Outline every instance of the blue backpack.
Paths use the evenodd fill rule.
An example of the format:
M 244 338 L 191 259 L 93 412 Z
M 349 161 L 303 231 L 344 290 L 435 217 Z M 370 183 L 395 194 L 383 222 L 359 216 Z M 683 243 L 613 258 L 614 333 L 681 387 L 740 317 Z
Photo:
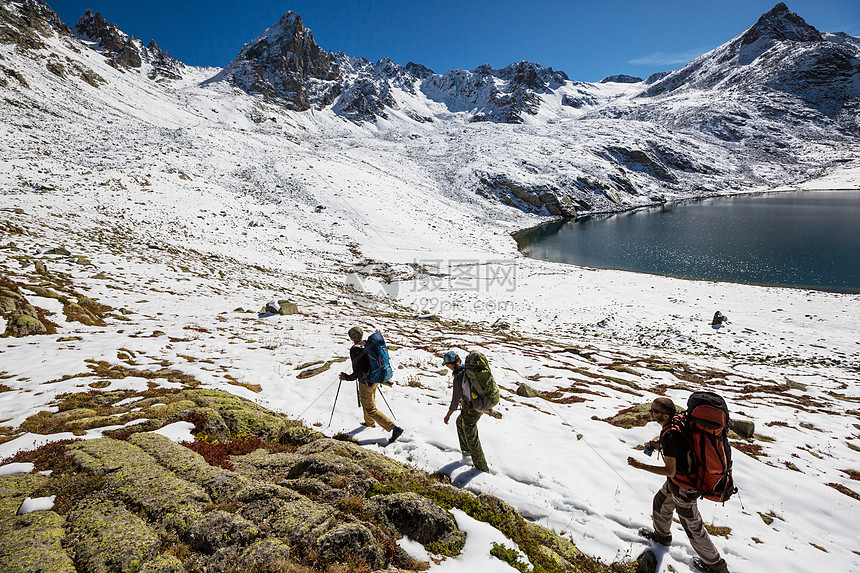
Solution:
M 373 384 L 381 383 L 385 384 L 389 382 L 393 375 L 389 360 L 388 352 L 385 341 L 379 332 L 375 332 L 368 337 L 364 347 L 370 363 L 370 371 L 368 375 L 368 383 Z

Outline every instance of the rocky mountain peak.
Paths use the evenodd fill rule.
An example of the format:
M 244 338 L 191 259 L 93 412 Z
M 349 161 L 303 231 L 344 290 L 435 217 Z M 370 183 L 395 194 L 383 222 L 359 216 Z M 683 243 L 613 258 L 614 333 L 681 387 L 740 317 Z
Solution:
M 102 53 L 108 57 L 115 66 L 133 69 L 140 69 L 147 63 L 147 74 L 150 79 L 162 78 L 171 79 L 181 79 L 185 65 L 160 49 L 155 40 L 151 40 L 148 46 L 144 46 L 143 42 L 137 38 L 124 33 L 117 25 L 106 21 L 104 17 L 98 12 L 94 13 L 88 8 L 76 25 L 77 34 L 82 38 L 96 43 Z
M 291 110 L 304 111 L 315 105 L 319 107 L 330 104 L 341 90 L 337 82 L 341 74 L 332 54 L 325 51 L 317 45 L 310 30 L 306 28 L 297 12 L 287 11 L 276 24 L 267 29 L 251 43 L 245 45 L 234 60 L 213 80 L 226 80 L 246 91 L 260 94 L 268 100 L 279 101 Z
M 755 25 L 754 25 L 741 36 L 741 44 L 746 45 L 754 43 L 760 39 L 783 41 L 814 42 L 824 41 L 819 31 L 805 22 L 803 18 L 790 11 L 784 3 L 780 2 L 770 11 L 762 15 Z
M 0 44 L 16 44 L 18 48 L 24 51 L 43 48 L 44 44 L 41 38 L 47 37 L 55 33 L 68 37 L 72 36 L 72 32 L 49 6 L 40 0 L 21 0 L 14 2 L 3 0 L 0 4 Z

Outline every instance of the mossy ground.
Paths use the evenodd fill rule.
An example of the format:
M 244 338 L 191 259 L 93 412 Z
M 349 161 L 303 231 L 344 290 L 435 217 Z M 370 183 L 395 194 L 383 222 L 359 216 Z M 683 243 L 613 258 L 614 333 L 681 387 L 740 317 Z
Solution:
M 529 522 L 501 500 L 456 489 L 443 481 L 352 443 L 330 439 L 244 399 L 215 390 L 147 390 L 64 394 L 57 399 L 58 412 L 42 412 L 25 421 L 26 428 L 59 431 L 83 427 L 94 428 L 132 416 L 149 419 L 112 438 L 55 442 L 5 461 L 32 461 L 36 471 L 52 470 L 50 477 L 35 475 L 19 482 L 0 477 L 0 496 L 15 507 L 25 495 L 56 496 L 50 524 L 39 529 L 48 541 L 37 547 L 47 555 L 57 552 L 80 570 L 125 570 L 129 567 L 156 570 L 157 563 L 180 563 L 186 569 L 207 572 L 240 571 L 259 561 L 261 554 L 282 565 L 277 571 L 368 571 L 386 564 L 405 570 L 424 570 L 428 564 L 414 561 L 394 543 L 400 535 L 385 517 L 369 509 L 368 503 L 376 497 L 396 493 L 413 492 L 446 510 L 456 507 L 506 533 L 528 556 L 537 572 L 573 571 L 629 571 L 629 565 L 603 563 L 581 554 L 572 543 L 550 531 Z M 183 447 L 145 430 L 181 419 L 194 422 L 200 439 Z M 463 539 L 449 536 L 427 543 L 428 550 L 439 555 L 458 555 Z M 0 535 L 0 551 L 20 551 L 20 537 L 13 532 Z M 118 372 L 113 366 L 94 363 L 101 370 Z M 255 545 L 253 540 L 270 542 L 275 545 Z M 110 541 L 120 534 L 126 542 Z

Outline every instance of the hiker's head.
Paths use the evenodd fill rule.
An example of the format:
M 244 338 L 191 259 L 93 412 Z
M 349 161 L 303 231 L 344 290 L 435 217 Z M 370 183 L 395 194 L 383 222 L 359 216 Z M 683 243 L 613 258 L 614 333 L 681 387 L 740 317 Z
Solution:
M 676 414 L 676 408 L 672 400 L 666 397 L 659 397 L 652 401 L 650 409 L 650 414 L 652 418 L 662 424 L 665 421 L 671 420 Z
M 461 361 L 459 356 L 456 352 L 452 350 L 445 353 L 443 357 L 443 364 L 452 370 L 456 369 L 460 365 Z
M 361 341 L 363 337 L 363 331 L 360 327 L 356 326 L 349 329 L 348 334 L 349 338 L 355 343 L 357 343 Z

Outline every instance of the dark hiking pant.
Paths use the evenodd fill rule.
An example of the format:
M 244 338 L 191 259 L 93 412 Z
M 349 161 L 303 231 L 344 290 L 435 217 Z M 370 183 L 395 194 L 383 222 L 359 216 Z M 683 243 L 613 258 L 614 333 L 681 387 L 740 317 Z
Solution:
M 461 411 L 456 420 L 456 424 L 460 446 L 463 455 L 471 455 L 475 468 L 485 472 L 489 472 L 478 434 L 477 423 L 483 414 L 475 410 L 470 403 L 464 401 Z
M 697 507 L 698 494 L 696 490 L 680 487 L 668 478 L 665 484 L 656 494 L 653 500 L 653 520 L 654 532 L 661 536 L 671 537 L 672 512 L 676 512 L 693 548 L 705 564 L 710 565 L 716 564 L 721 561 L 721 557 L 704 527 L 703 521 Z

